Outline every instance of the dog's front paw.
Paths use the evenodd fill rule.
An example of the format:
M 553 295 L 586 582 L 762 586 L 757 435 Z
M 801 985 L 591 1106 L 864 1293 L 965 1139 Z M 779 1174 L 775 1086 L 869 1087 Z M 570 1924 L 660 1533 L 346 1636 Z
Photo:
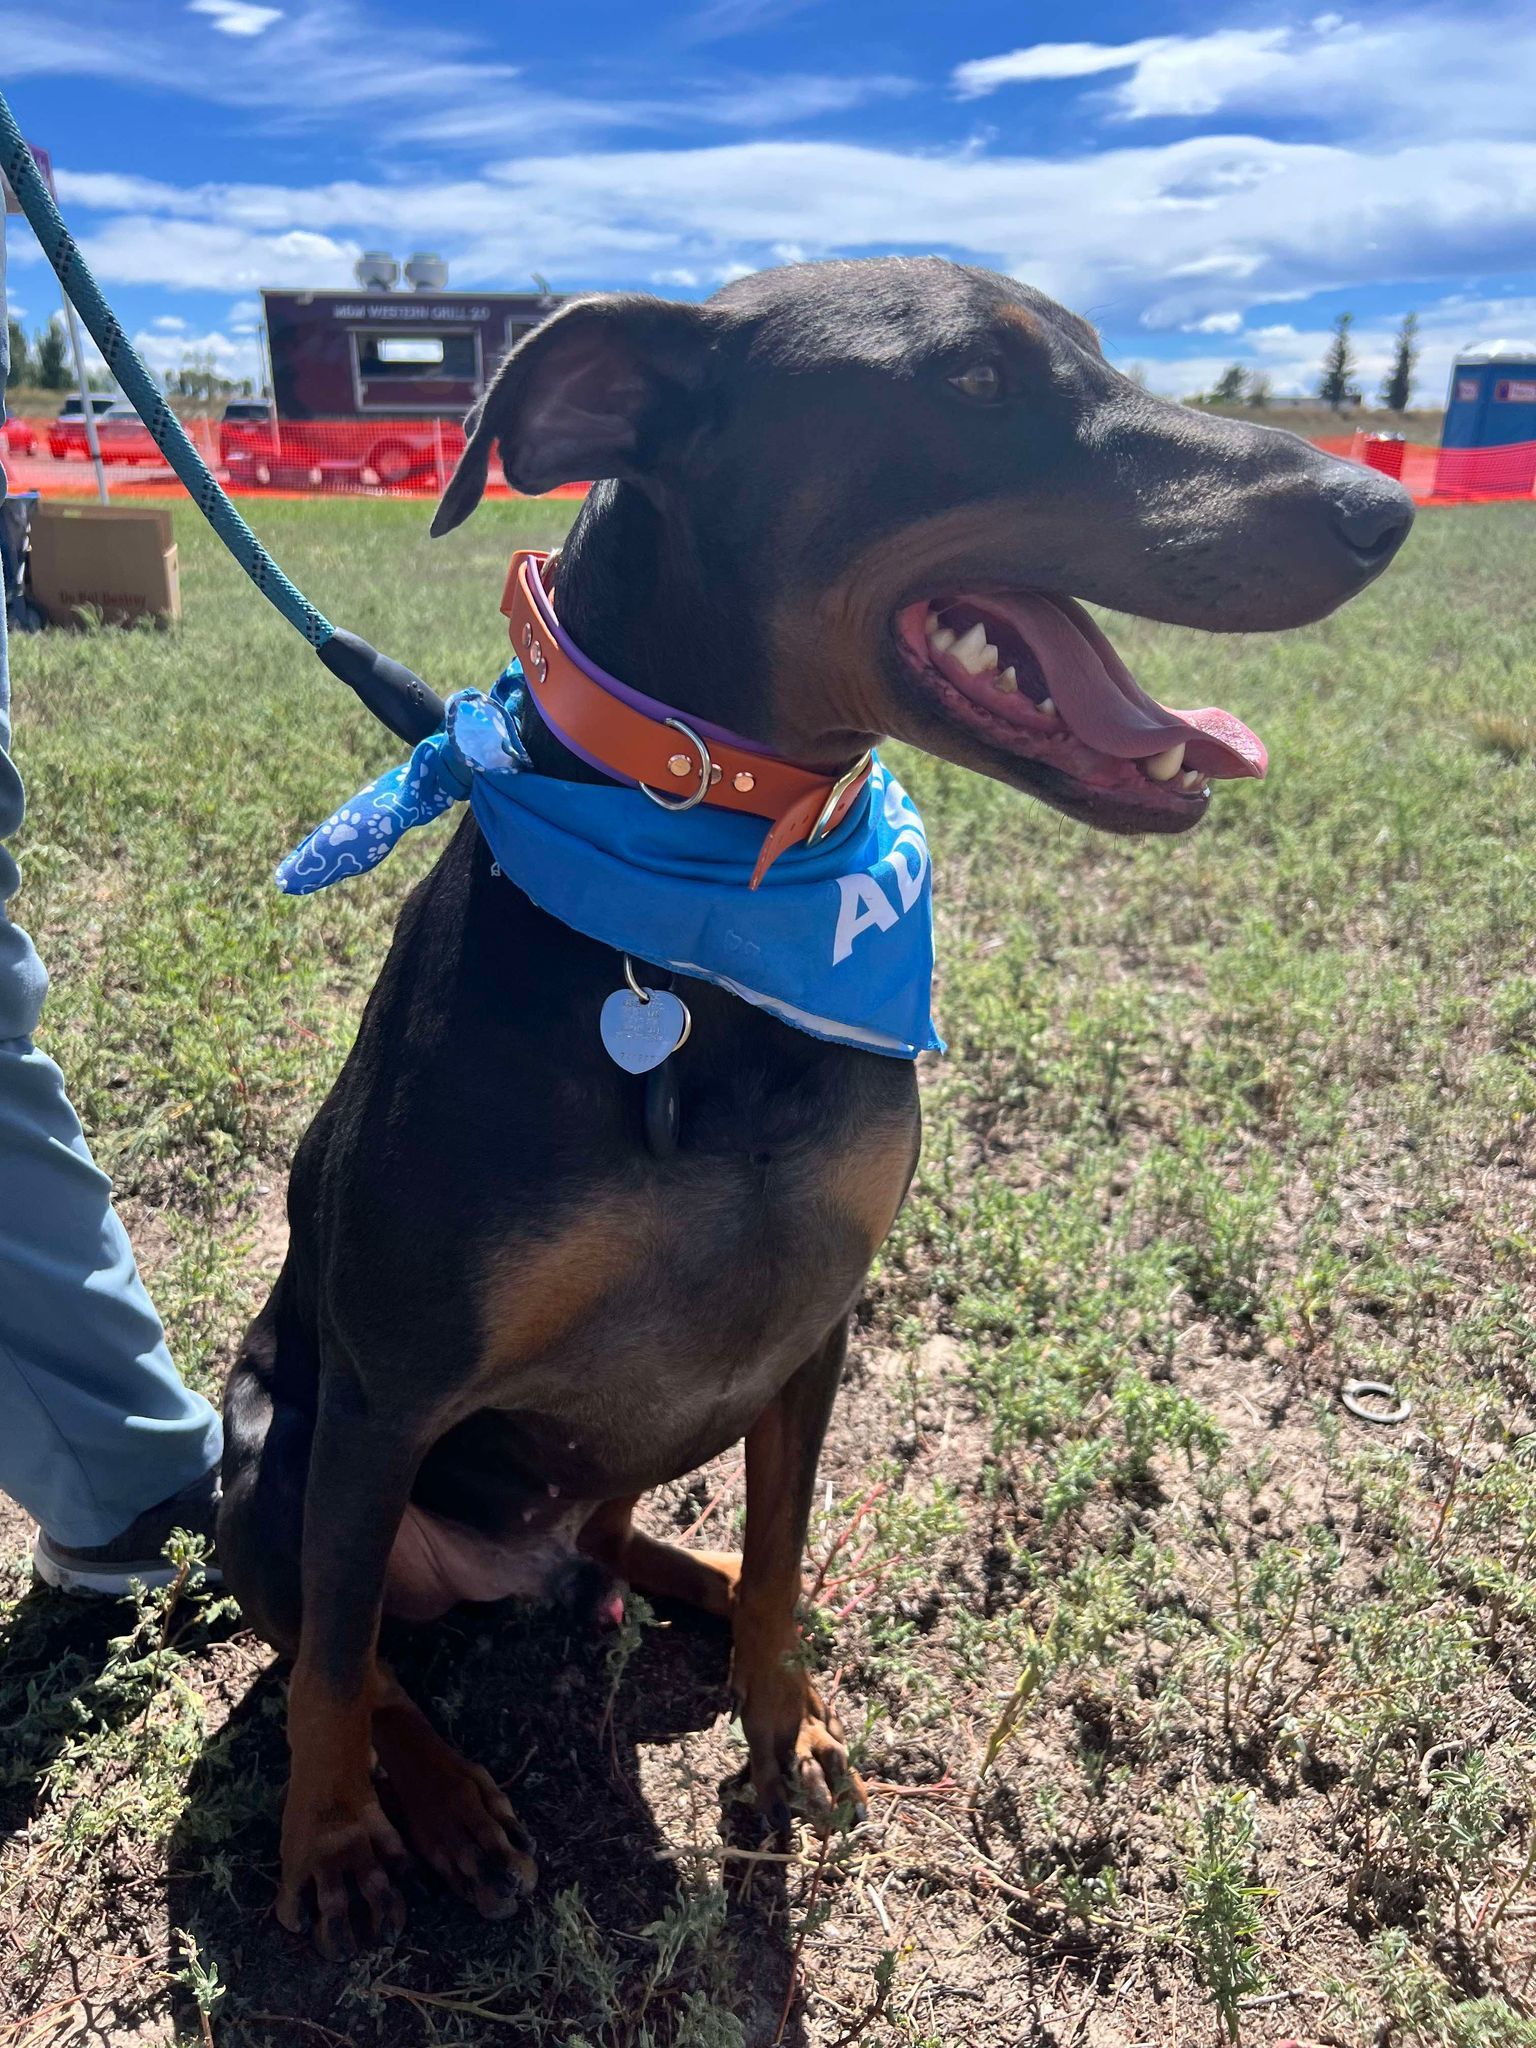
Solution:
M 867 1795 L 862 1781 L 850 1762 L 841 1724 L 802 1672 L 787 1669 L 769 1684 L 748 1688 L 742 1702 L 743 1729 L 748 1743 L 751 1775 L 762 1815 L 775 1834 L 787 1835 L 792 1812 L 799 1811 L 819 1835 L 824 1837 L 867 1819 Z
M 282 1880 L 276 1911 L 281 1924 L 294 1934 L 311 1936 L 321 1954 L 331 1961 L 345 1960 L 367 1947 L 395 1939 L 405 1925 L 405 1906 L 395 1881 L 408 1860 L 403 1843 L 370 1790 L 357 1798 L 317 1805 L 290 1789 L 283 1823 Z
M 412 1851 L 454 1891 L 488 1919 L 508 1917 L 538 1880 L 530 1840 L 505 1796 L 486 1769 L 463 1758 L 436 1733 L 419 1709 L 403 1699 L 375 1717 L 376 1751 L 387 1775 L 382 1791 Z

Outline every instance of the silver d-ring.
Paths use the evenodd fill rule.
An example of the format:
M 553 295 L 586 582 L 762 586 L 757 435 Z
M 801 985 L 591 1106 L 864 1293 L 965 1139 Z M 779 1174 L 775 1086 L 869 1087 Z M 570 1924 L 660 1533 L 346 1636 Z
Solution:
M 623 969 L 626 981 L 630 990 L 643 1006 L 651 1002 L 651 992 L 639 983 L 631 957 L 626 952 L 623 956 Z
M 660 807 L 669 812 L 681 812 L 691 809 L 703 801 L 713 779 L 713 764 L 706 744 L 690 726 L 676 717 L 669 717 L 664 721 L 667 726 L 683 734 L 697 749 L 701 762 L 699 786 L 686 797 L 679 800 L 669 799 L 641 781 L 638 785 L 645 795 Z

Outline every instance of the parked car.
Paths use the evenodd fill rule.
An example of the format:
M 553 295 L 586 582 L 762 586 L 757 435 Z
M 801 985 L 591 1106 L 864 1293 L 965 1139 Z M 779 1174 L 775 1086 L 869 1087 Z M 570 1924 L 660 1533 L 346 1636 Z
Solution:
M 6 451 L 11 455 L 27 457 L 34 453 L 37 440 L 36 432 L 27 420 L 19 418 L 7 418 L 0 432 Z
M 86 437 L 84 407 L 80 396 L 76 394 L 65 400 L 55 421 L 48 426 L 47 435 L 49 454 L 56 459 L 63 459 L 74 453 L 89 458 L 89 449 Z M 91 411 L 98 422 L 118 401 L 109 393 L 92 393 L 90 399 Z
M 258 464 L 270 465 L 276 453 L 276 425 L 274 408 L 269 400 L 241 399 L 227 402 L 220 420 L 218 440 L 220 465 L 226 469 Z
M 135 464 L 158 463 L 164 460 L 154 441 L 131 404 L 123 402 L 111 406 L 97 418 L 97 437 L 103 464 Z

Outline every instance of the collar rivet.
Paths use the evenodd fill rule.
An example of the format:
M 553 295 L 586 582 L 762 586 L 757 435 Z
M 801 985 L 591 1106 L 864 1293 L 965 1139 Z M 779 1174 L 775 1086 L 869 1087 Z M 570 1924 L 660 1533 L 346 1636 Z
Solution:
M 733 786 L 739 793 L 747 793 L 755 788 L 755 777 L 751 772 L 743 770 L 737 773 L 733 780 Z
M 669 757 L 667 765 L 670 773 L 675 777 L 680 778 L 688 776 L 693 770 L 693 764 L 688 756 L 680 752 Z

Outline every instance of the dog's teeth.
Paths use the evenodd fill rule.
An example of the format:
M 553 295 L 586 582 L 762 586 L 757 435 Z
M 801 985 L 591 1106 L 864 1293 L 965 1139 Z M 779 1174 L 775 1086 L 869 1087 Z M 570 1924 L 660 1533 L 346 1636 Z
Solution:
M 941 627 L 936 630 L 930 630 L 928 636 L 931 646 L 936 653 L 948 652 L 955 645 L 956 635 L 951 629 Z
M 1048 695 L 1040 702 L 1036 708 L 1039 714 L 1047 718 L 1057 717 L 1056 708 L 1052 699 Z
M 1182 768 L 1186 743 L 1181 741 L 1162 752 L 1143 761 L 1143 766 L 1147 775 L 1156 782 L 1165 783 L 1171 780 Z
M 1006 669 L 1000 670 L 993 678 L 994 688 L 1005 693 L 1011 693 L 1016 691 L 1018 687 L 1015 669 L 1011 666 Z
M 997 650 L 988 640 L 983 626 L 978 622 L 960 639 L 956 641 L 952 650 L 955 658 L 971 675 L 976 676 L 997 665 Z
M 1187 790 L 1191 790 L 1199 786 L 1204 779 L 1201 771 L 1194 769 L 1186 769 L 1181 772 L 1179 779 L 1181 787 Z

